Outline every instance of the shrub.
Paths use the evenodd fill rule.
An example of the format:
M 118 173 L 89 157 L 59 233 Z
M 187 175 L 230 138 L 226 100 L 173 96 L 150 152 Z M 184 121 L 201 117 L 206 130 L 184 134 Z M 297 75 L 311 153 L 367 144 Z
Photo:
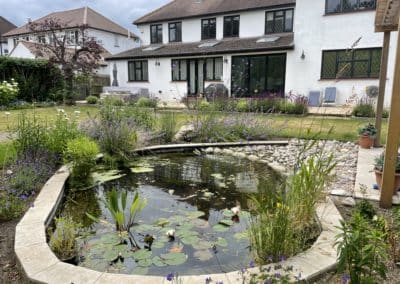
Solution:
M 167 143 L 171 142 L 176 132 L 177 124 L 177 122 L 176 117 L 174 113 L 166 113 L 161 115 L 160 120 L 160 130 L 163 135 L 165 143 L 166 142 Z
M 384 111 L 383 109 L 382 117 L 385 118 L 389 118 L 390 111 L 386 109 Z
M 382 229 L 379 218 L 371 224 L 370 221 L 362 217 L 360 213 L 356 211 L 348 223 L 341 221 L 341 233 L 336 236 L 337 240 L 336 245 L 338 248 L 338 272 L 349 276 L 351 283 L 379 283 L 386 278 L 387 269 L 386 264 L 388 257 L 388 245 L 386 241 L 386 232 Z
M 143 108 L 133 107 L 129 107 L 124 110 L 122 115 L 127 119 L 140 128 L 144 128 L 146 130 L 150 130 L 154 128 L 155 124 L 155 118 L 153 110 L 151 110 Z
M 0 221 L 7 221 L 16 219 L 22 216 L 25 211 L 26 207 L 26 205 L 24 201 L 17 197 L 11 194 L 7 194 L 3 196 L 0 196 Z
M 375 159 L 375 164 L 374 162 L 375 170 L 377 170 L 383 172 L 384 165 L 384 161 L 385 157 L 383 152 L 382 154 Z M 400 173 L 400 153 L 397 157 L 395 172 L 396 170 L 396 173 Z
M 66 160 L 72 162 L 72 171 L 71 175 L 73 186 L 84 186 L 90 184 L 90 176 L 92 171 L 96 164 L 96 157 L 99 153 L 99 149 L 96 143 L 92 141 L 86 137 L 81 137 L 70 141 L 67 143 L 67 147 L 65 152 L 65 156 Z
M 236 111 L 241 112 L 248 112 L 249 110 L 249 104 L 247 100 L 245 99 L 241 99 L 237 102 L 236 107 Z
M 64 87 L 64 81 L 60 69 L 56 66 L 49 64 L 48 60 L 36 59 L 24 59 L 8 57 L 0 57 L 0 79 L 9 81 L 13 78 L 18 83 L 19 91 L 17 99 L 29 102 L 38 101 L 45 101 L 51 99 L 51 94 L 53 94 Z
M 49 246 L 59 259 L 64 261 L 69 260 L 76 257 L 78 253 L 78 248 L 76 239 L 77 233 L 78 225 L 73 222 L 71 218 L 64 217 L 56 218 L 55 225 L 55 230 L 50 236 Z
M 63 116 L 61 112 L 59 112 L 57 118 L 52 126 L 47 128 L 46 149 L 52 152 L 61 156 L 66 148 L 68 141 L 76 138 L 80 136 L 81 134 L 78 129 L 76 122 L 74 120 L 70 121 L 67 117 Z
M 125 105 L 125 104 L 122 98 L 120 98 L 113 96 L 109 96 L 105 98 L 100 102 L 104 105 L 113 106 L 120 106 L 120 107 Z
M 370 220 L 372 220 L 375 215 L 376 215 L 376 211 L 372 204 L 369 201 L 365 200 L 360 200 L 362 201 L 358 202 L 355 208 L 355 211 L 359 213 L 363 218 Z
M 201 111 L 211 110 L 212 105 L 208 102 L 205 100 L 201 100 L 198 105 L 197 109 Z
M 0 106 L 7 106 L 16 99 L 19 91 L 18 84 L 18 83 L 13 80 L 12 78 L 10 82 L 3 81 L 5 82 L 0 83 Z
M 375 137 L 377 133 L 377 130 L 373 124 L 370 123 L 365 126 L 359 129 L 358 132 L 359 135 L 364 136 Z
M 93 104 L 91 105 L 97 104 L 98 100 L 99 99 L 95 96 L 88 96 L 86 99 L 86 100 L 88 104 Z
M 355 107 L 354 108 L 352 114 L 357 117 L 375 117 L 375 110 L 372 104 L 367 104 L 361 103 L 363 104 L 360 104 Z
M 156 108 L 157 106 L 157 101 L 158 100 L 145 97 L 141 97 L 136 103 L 137 108 L 138 107 L 145 108 Z

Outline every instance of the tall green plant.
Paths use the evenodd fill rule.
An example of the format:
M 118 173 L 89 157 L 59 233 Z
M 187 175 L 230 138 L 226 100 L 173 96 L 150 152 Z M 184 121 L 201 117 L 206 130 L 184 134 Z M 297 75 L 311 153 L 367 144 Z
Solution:
M 76 239 L 78 226 L 71 218 L 67 217 L 60 217 L 56 219 L 55 230 L 50 236 L 50 240 L 49 244 L 53 252 L 62 260 L 68 260 L 77 256 L 78 252 L 78 247 Z
M 171 142 L 175 134 L 177 126 L 177 122 L 175 114 L 171 112 L 163 114 L 162 114 L 160 118 L 160 128 L 162 135 L 163 133 L 164 141 L 167 143 Z

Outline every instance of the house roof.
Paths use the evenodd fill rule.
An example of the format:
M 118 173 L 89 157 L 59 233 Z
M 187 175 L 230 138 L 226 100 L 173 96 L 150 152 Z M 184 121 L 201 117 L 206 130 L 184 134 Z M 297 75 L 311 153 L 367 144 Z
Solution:
M 0 16 L 0 41 L 2 41 L 2 38 L 4 34 L 16 28 L 16 26 L 4 18 L 5 17 Z
M 294 49 L 294 41 L 293 32 L 284 34 L 251 38 L 236 38 L 220 40 L 205 41 L 190 43 L 172 43 L 164 45 L 150 45 L 132 49 L 106 58 L 106 60 L 137 59 L 171 57 L 177 57 L 209 55 L 221 54 L 268 51 Z
M 127 36 L 129 32 L 132 37 L 138 38 L 137 36 L 131 32 L 112 21 L 90 8 L 88 7 L 84 7 L 76 9 L 51 13 L 32 22 L 40 23 L 47 19 L 59 19 L 61 22 L 66 24 L 69 28 L 73 28 L 81 26 L 86 25 L 90 28 Z M 9 32 L 4 35 L 5 37 L 27 34 L 31 32 L 29 29 L 29 24 L 26 24 Z
M 33 42 L 23 41 L 19 41 L 18 45 L 20 44 L 27 48 L 36 58 L 36 54 L 39 49 L 41 53 L 42 53 L 40 57 L 40 58 L 49 60 L 53 55 L 51 51 L 47 49 L 43 48 L 39 48 L 43 45 L 42 44 Z M 102 47 L 100 48 L 104 51 L 101 54 L 102 59 L 111 55 L 107 50 Z M 74 53 L 74 48 L 66 48 L 66 53 L 70 54 L 71 57 Z M 106 63 L 103 60 L 99 63 L 102 65 Z M 17 47 L 13 48 L 15 49 L 10 53 L 12 54 L 13 52 Z
M 137 25 L 155 22 L 203 16 L 250 10 L 283 6 L 294 6 L 297 0 L 175 0 L 157 9 L 134 21 Z

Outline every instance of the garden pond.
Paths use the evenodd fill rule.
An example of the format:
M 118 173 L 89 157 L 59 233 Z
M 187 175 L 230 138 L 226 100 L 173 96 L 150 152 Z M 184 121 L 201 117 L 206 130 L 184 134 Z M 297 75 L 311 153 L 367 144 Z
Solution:
M 138 158 L 126 172 L 99 170 L 93 175 L 97 183 L 94 190 L 75 192 L 68 190 L 65 199 L 59 210 L 59 216 L 68 216 L 82 225 L 84 235 L 78 239 L 80 248 L 78 265 L 100 271 L 129 274 L 162 275 L 172 272 L 182 275 L 207 274 L 235 271 L 247 266 L 251 259 L 247 230 L 250 220 L 249 205 L 249 195 L 254 194 L 261 187 L 277 184 L 279 177 L 265 165 L 238 158 L 218 155 L 182 154 L 165 154 Z M 130 235 L 141 249 L 136 251 L 129 241 L 121 241 L 124 237 L 116 231 L 112 217 L 102 201 L 112 188 L 128 192 L 128 205 L 138 191 L 141 198 L 147 198 L 147 206 L 137 215 L 135 224 L 130 231 Z M 149 236 L 155 237 L 150 249 L 145 248 Z M 102 221 L 96 222 L 85 214 L 89 213 Z M 232 209 L 240 207 L 240 213 L 236 215 Z M 174 238 L 166 236 L 172 229 Z

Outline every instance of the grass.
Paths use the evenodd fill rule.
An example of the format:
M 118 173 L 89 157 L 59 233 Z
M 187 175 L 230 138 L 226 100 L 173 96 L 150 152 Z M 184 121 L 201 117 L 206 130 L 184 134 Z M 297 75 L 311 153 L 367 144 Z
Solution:
M 7 143 L 0 143 L 0 169 L 7 165 L 11 162 L 16 158 L 16 151 L 13 145 L 13 143 L 9 142 L 5 142 Z
M 328 117 L 306 116 L 270 115 L 265 115 L 261 114 L 255 116 L 269 124 L 274 131 L 275 136 L 283 138 L 309 138 L 318 133 L 321 138 L 333 139 L 343 141 L 356 141 L 358 135 L 356 130 L 367 123 L 374 122 L 373 118 L 368 119 L 362 118 L 344 118 Z M 80 115 L 77 118 L 78 122 L 86 120 L 90 115 L 93 116 L 98 113 L 98 107 L 94 106 L 67 106 L 63 107 L 55 107 L 32 109 L 24 110 L 28 116 L 34 113 L 40 120 L 49 121 L 54 120 L 58 108 L 63 108 L 70 118 L 76 117 L 74 111 L 80 111 Z M 16 125 L 21 110 L 10 111 L 10 115 L 6 115 L 5 112 L 0 112 L 0 132 L 6 132 L 11 129 Z M 191 121 L 194 116 L 188 112 L 176 112 L 176 119 L 179 126 Z M 385 119 L 383 125 L 381 141 L 384 145 L 386 139 L 387 131 L 387 120 Z M 221 114 L 219 115 L 236 115 L 234 114 Z M 163 114 L 159 110 L 158 115 Z

